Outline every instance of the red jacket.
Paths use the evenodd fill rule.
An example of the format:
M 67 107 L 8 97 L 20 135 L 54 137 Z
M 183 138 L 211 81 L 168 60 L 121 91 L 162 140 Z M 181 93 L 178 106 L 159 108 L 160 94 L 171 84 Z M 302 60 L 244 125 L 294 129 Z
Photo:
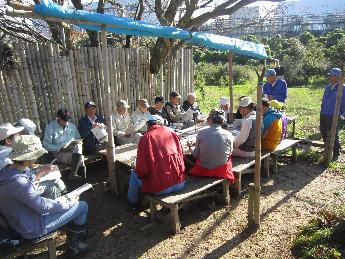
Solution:
M 159 192 L 184 181 L 185 177 L 185 169 L 182 145 L 179 138 L 175 132 L 166 127 L 158 125 L 153 125 L 148 130 L 140 139 L 137 152 L 136 166 L 135 170 L 138 176 L 142 181 L 142 191 L 154 193 Z

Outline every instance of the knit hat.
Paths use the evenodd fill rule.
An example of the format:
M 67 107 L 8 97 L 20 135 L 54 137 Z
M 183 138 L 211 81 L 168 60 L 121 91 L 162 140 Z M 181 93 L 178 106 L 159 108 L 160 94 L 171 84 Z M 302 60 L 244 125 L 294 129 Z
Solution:
M 0 125 L 0 141 L 5 139 L 14 134 L 21 132 L 23 129 L 24 131 L 24 127 L 15 127 L 11 124 L 10 123 L 7 123 Z
M 40 139 L 36 136 L 30 135 L 22 135 L 15 138 L 12 144 L 12 151 L 9 155 L 9 158 L 16 161 L 34 160 L 40 157 L 47 152 L 42 146 Z

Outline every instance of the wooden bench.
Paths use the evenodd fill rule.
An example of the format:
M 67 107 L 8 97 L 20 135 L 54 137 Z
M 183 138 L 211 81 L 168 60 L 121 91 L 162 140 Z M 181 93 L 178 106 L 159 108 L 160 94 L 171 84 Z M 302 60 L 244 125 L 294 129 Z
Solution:
M 3 259 L 9 259 L 17 257 L 23 255 L 25 259 L 29 258 L 27 254 L 39 248 L 43 248 L 47 247 L 48 249 L 49 258 L 52 259 L 56 259 L 56 242 L 57 232 L 53 232 L 49 234 L 40 238 L 33 240 L 26 240 L 22 241 L 20 245 L 14 249 L 14 251 L 7 254 L 2 255 L 2 251 L 0 251 L 0 257 Z M 7 222 L 3 215 L 0 214 L 0 225 L 4 230 L 9 231 L 9 227 Z
M 217 192 L 209 192 L 208 190 L 215 185 L 222 184 L 224 201 L 226 205 L 230 204 L 229 181 L 225 179 L 214 178 L 208 177 L 198 177 L 187 175 L 186 178 L 186 184 L 184 189 L 178 192 L 160 196 L 149 194 L 146 195 L 150 202 L 150 215 L 153 222 L 156 220 L 156 213 L 157 209 L 156 207 L 158 204 L 162 206 L 170 209 L 170 220 L 172 231 L 177 234 L 180 230 L 180 223 L 178 211 L 186 202 L 197 199 L 213 195 Z
M 278 169 L 277 168 L 277 162 L 280 155 L 285 152 L 289 149 L 291 148 L 292 150 L 292 157 L 295 162 L 297 159 L 297 144 L 301 142 L 301 140 L 293 139 L 283 139 L 281 142 L 274 151 L 271 152 L 271 154 L 273 169 L 272 168 L 273 173 L 277 173 Z

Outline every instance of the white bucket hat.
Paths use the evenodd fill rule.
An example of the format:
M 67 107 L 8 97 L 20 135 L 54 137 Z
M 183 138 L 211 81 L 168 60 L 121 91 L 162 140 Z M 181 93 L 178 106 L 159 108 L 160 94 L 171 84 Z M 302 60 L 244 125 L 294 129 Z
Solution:
M 24 118 L 20 119 L 17 123 L 17 124 L 22 126 L 27 130 L 30 135 L 35 135 L 36 127 L 35 123 L 31 120 L 29 119 Z
M 149 115 L 148 120 L 149 121 L 155 121 L 161 123 L 163 126 L 164 124 L 164 119 L 160 116 L 156 114 L 157 115 Z
M 20 132 L 24 130 L 24 127 L 15 127 L 11 124 L 10 123 L 6 123 L 1 125 L 0 126 L 0 141 L 5 139 L 12 135 Z
M 253 103 L 252 98 L 248 96 L 241 98 L 239 102 L 239 107 L 246 107 L 252 103 Z
M 42 146 L 40 139 L 36 136 L 30 135 L 22 135 L 15 138 L 13 143 L 12 144 L 12 151 L 9 155 L 9 158 L 13 160 L 20 161 L 30 160 L 34 160 L 40 157 L 47 152 Z

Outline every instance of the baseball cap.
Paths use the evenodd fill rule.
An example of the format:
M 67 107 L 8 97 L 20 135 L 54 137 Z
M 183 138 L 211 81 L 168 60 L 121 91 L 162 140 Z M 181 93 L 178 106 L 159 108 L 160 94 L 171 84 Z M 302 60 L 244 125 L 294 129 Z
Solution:
M 174 91 L 170 93 L 170 97 L 174 97 L 181 98 L 180 94 Z
M 164 124 L 164 119 L 160 116 L 156 114 L 157 115 L 151 115 L 148 117 L 148 121 L 155 121 L 161 123 L 163 126 Z
M 57 112 L 57 116 L 61 118 L 63 121 L 67 121 L 71 119 L 70 112 L 67 111 L 67 109 L 63 108 L 59 109 Z
M 253 103 L 252 98 L 248 96 L 241 98 L 239 102 L 239 107 L 246 107 L 252 103 Z
M 154 100 L 155 100 L 155 103 L 165 103 L 164 97 L 162 96 L 156 96 Z
M 226 105 L 229 104 L 229 101 L 227 97 L 221 97 L 219 102 L 221 106 L 222 105 Z
M 96 104 L 92 101 L 87 101 L 85 104 L 84 108 L 95 107 L 96 107 Z
M 142 99 L 138 101 L 138 106 L 140 106 L 148 108 L 149 106 L 148 101 L 146 99 Z
M 123 100 L 119 100 L 116 104 L 117 107 L 121 107 L 128 108 L 130 107 L 127 102 L 128 101 Z
M 339 68 L 332 68 L 328 74 L 328 76 L 340 76 L 341 74 L 341 69 Z
M 264 74 L 265 77 L 272 76 L 276 76 L 276 72 L 275 69 L 269 69 L 265 71 L 265 76 Z

